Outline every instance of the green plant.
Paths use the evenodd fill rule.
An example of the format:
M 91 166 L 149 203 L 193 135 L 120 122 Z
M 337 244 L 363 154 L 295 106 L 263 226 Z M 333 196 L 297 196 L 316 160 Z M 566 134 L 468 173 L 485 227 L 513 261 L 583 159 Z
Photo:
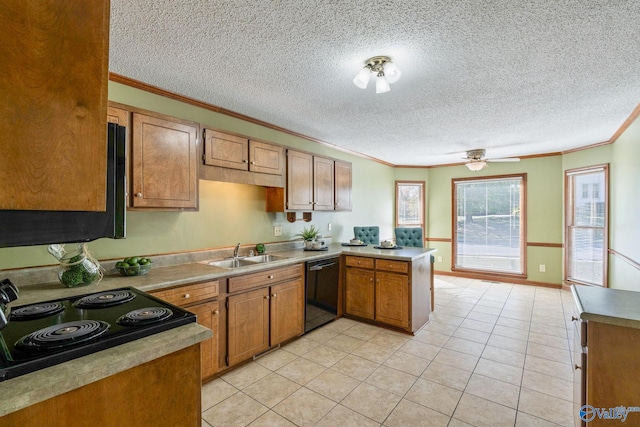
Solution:
M 320 230 L 314 227 L 316 226 L 312 225 L 311 224 L 310 228 L 303 227 L 303 228 L 302 232 L 294 235 L 294 237 L 301 237 L 305 241 L 312 241 L 316 239 L 319 235 L 320 234 Z

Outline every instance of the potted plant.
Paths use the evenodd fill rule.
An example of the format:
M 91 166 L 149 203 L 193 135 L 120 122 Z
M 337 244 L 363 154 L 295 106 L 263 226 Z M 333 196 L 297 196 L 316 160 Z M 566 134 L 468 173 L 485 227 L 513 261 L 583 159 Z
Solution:
M 312 243 L 320 234 L 320 230 L 311 225 L 309 228 L 304 227 L 301 233 L 294 235 L 294 237 L 302 237 L 305 243 L 304 242 L 305 246 L 308 250 L 311 247 Z

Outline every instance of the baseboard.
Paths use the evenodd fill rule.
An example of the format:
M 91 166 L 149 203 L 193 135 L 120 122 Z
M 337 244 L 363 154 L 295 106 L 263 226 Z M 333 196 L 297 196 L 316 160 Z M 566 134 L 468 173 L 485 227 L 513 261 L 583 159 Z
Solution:
M 468 278 L 482 280 L 497 281 L 505 283 L 509 283 L 533 286 L 543 287 L 557 289 L 562 289 L 563 285 L 559 282 L 558 284 L 545 282 L 540 282 L 517 278 L 496 276 L 490 273 L 473 273 L 459 272 L 439 271 L 437 270 L 433 273 L 437 275 L 447 276 Z

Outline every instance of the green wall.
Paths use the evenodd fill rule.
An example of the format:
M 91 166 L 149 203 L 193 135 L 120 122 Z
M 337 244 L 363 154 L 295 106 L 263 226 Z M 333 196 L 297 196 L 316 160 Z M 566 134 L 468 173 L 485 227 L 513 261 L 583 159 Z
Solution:
M 340 151 L 284 133 L 116 83 L 109 82 L 109 99 L 120 103 L 202 123 L 207 125 L 318 154 L 353 162 L 353 212 L 314 212 L 311 223 L 302 222 L 288 223 L 284 213 L 265 213 L 265 191 L 263 187 L 199 180 L 199 198 L 200 208 L 198 212 L 150 212 L 128 211 L 127 216 L 127 238 L 122 240 L 100 239 L 88 244 L 89 250 L 99 259 L 111 259 L 140 254 L 149 255 L 183 251 L 234 246 L 238 242 L 249 244 L 289 240 L 305 226 L 312 224 L 321 229 L 323 235 L 332 237 L 334 241 L 346 241 L 353 236 L 353 225 L 380 225 L 382 238 L 393 237 L 394 195 L 394 168 Z M 0 269 L 17 268 L 55 264 L 55 259 L 47 253 L 46 246 L 0 248 Z M 284 228 L 282 237 L 273 237 L 273 225 L 280 225 Z M 333 230 L 327 230 L 330 222 Z
M 265 213 L 265 191 L 263 187 L 199 180 L 200 208 L 198 212 L 127 212 L 127 238 L 122 240 L 101 239 L 89 244 L 90 251 L 99 259 L 111 259 L 134 255 L 148 255 L 232 246 L 239 242 L 246 244 L 289 240 L 305 226 L 313 224 L 336 241 L 349 240 L 354 225 L 380 225 L 382 239 L 393 237 L 395 180 L 417 180 L 426 182 L 427 237 L 451 239 L 451 179 L 464 177 L 527 173 L 527 237 L 529 242 L 558 244 L 563 242 L 563 172 L 568 169 L 610 162 L 610 248 L 636 261 L 640 260 L 640 234 L 636 225 L 640 202 L 638 186 L 640 170 L 634 163 L 640 156 L 640 120 L 633 123 L 614 144 L 563 155 L 526 159 L 518 163 L 493 163 L 478 173 L 469 172 L 463 165 L 431 168 L 394 168 L 281 132 L 116 83 L 109 82 L 109 98 L 116 102 L 198 122 L 210 126 L 299 149 L 352 162 L 353 166 L 353 212 L 314 212 L 312 223 L 297 222 L 292 224 L 286 221 L 285 213 Z M 528 281 L 560 284 L 563 277 L 563 256 L 561 248 L 527 247 Z M 55 260 L 46 252 L 46 246 L 0 248 L 0 269 L 18 268 L 54 264 Z M 610 286 L 615 288 L 640 290 L 640 271 L 621 258 L 612 254 L 609 261 Z M 429 246 L 438 249 L 436 271 L 451 271 L 451 244 L 447 242 L 430 242 Z M 284 228 L 282 237 L 273 237 L 273 225 L 280 225 Z M 539 264 L 546 264 L 546 273 L 539 273 Z
M 610 167 L 609 198 L 609 248 L 614 251 L 609 257 L 609 287 L 613 288 L 640 291 L 640 270 L 625 259 L 625 257 L 632 260 L 636 263 L 640 262 L 640 227 L 638 227 L 638 212 L 640 212 L 640 189 L 637 185 L 640 181 L 640 169 L 637 165 L 637 160 L 640 155 L 640 120 L 635 120 L 613 144 L 569 154 L 563 156 L 563 170 L 587 166 L 609 163 Z
M 527 242 L 561 244 L 562 240 L 562 159 L 560 155 L 528 159 L 524 159 L 517 163 L 491 163 L 484 169 L 479 172 L 472 172 L 462 165 L 430 168 L 427 190 L 428 208 L 428 222 L 427 237 L 439 239 L 452 239 L 452 178 L 484 177 L 508 174 L 527 174 Z M 527 280 L 531 281 L 558 284 L 562 282 L 562 248 L 536 247 L 527 247 Z M 429 246 L 437 248 L 435 270 L 440 271 L 451 271 L 452 260 L 451 256 L 452 246 L 450 242 L 429 242 Z M 540 273 L 539 264 L 544 264 L 546 272 Z M 442 261 L 438 263 L 438 257 L 442 257 Z

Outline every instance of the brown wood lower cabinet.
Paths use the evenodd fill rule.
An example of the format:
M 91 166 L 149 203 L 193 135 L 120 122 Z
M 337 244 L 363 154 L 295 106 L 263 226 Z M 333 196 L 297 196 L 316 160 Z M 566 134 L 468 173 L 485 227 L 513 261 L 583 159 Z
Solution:
M 375 272 L 359 268 L 347 268 L 346 275 L 345 302 L 345 311 L 349 314 L 368 319 L 374 319 L 374 299 L 375 289 L 374 280 Z
M 345 281 L 344 293 L 345 303 L 345 314 L 399 328 L 411 332 L 415 332 L 427 322 L 430 314 L 431 266 L 429 257 L 423 257 L 410 261 L 403 261 L 346 255 L 343 263 L 346 267 L 344 275 Z
M 229 289 L 245 289 L 252 286 L 260 288 L 228 296 L 227 301 L 227 350 L 228 366 L 232 366 L 266 350 L 271 347 L 302 334 L 304 326 L 304 297 L 303 268 L 302 264 L 229 279 Z M 271 285 L 270 281 L 280 281 Z
M 210 329 L 213 331 L 213 336 L 209 339 L 200 343 L 201 349 L 201 377 L 203 380 L 211 377 L 219 371 L 219 347 L 220 343 L 219 326 L 219 315 L 220 313 L 218 301 L 212 299 L 218 297 L 219 291 L 219 280 L 188 285 L 152 292 L 151 294 L 170 303 L 180 306 L 197 315 L 197 323 Z
M 376 272 L 375 307 L 375 315 L 374 319 L 377 321 L 406 329 L 409 325 L 409 312 L 408 308 L 409 298 L 409 280 L 407 275 L 385 272 Z
M 194 369 L 200 356 L 200 346 L 194 345 L 87 385 L 12 413 L 0 418 L 0 425 L 4 427 L 25 427 L 36 426 L 59 427 L 86 426 L 119 427 L 123 426 L 194 427 L 201 425 L 201 390 L 199 369 Z

